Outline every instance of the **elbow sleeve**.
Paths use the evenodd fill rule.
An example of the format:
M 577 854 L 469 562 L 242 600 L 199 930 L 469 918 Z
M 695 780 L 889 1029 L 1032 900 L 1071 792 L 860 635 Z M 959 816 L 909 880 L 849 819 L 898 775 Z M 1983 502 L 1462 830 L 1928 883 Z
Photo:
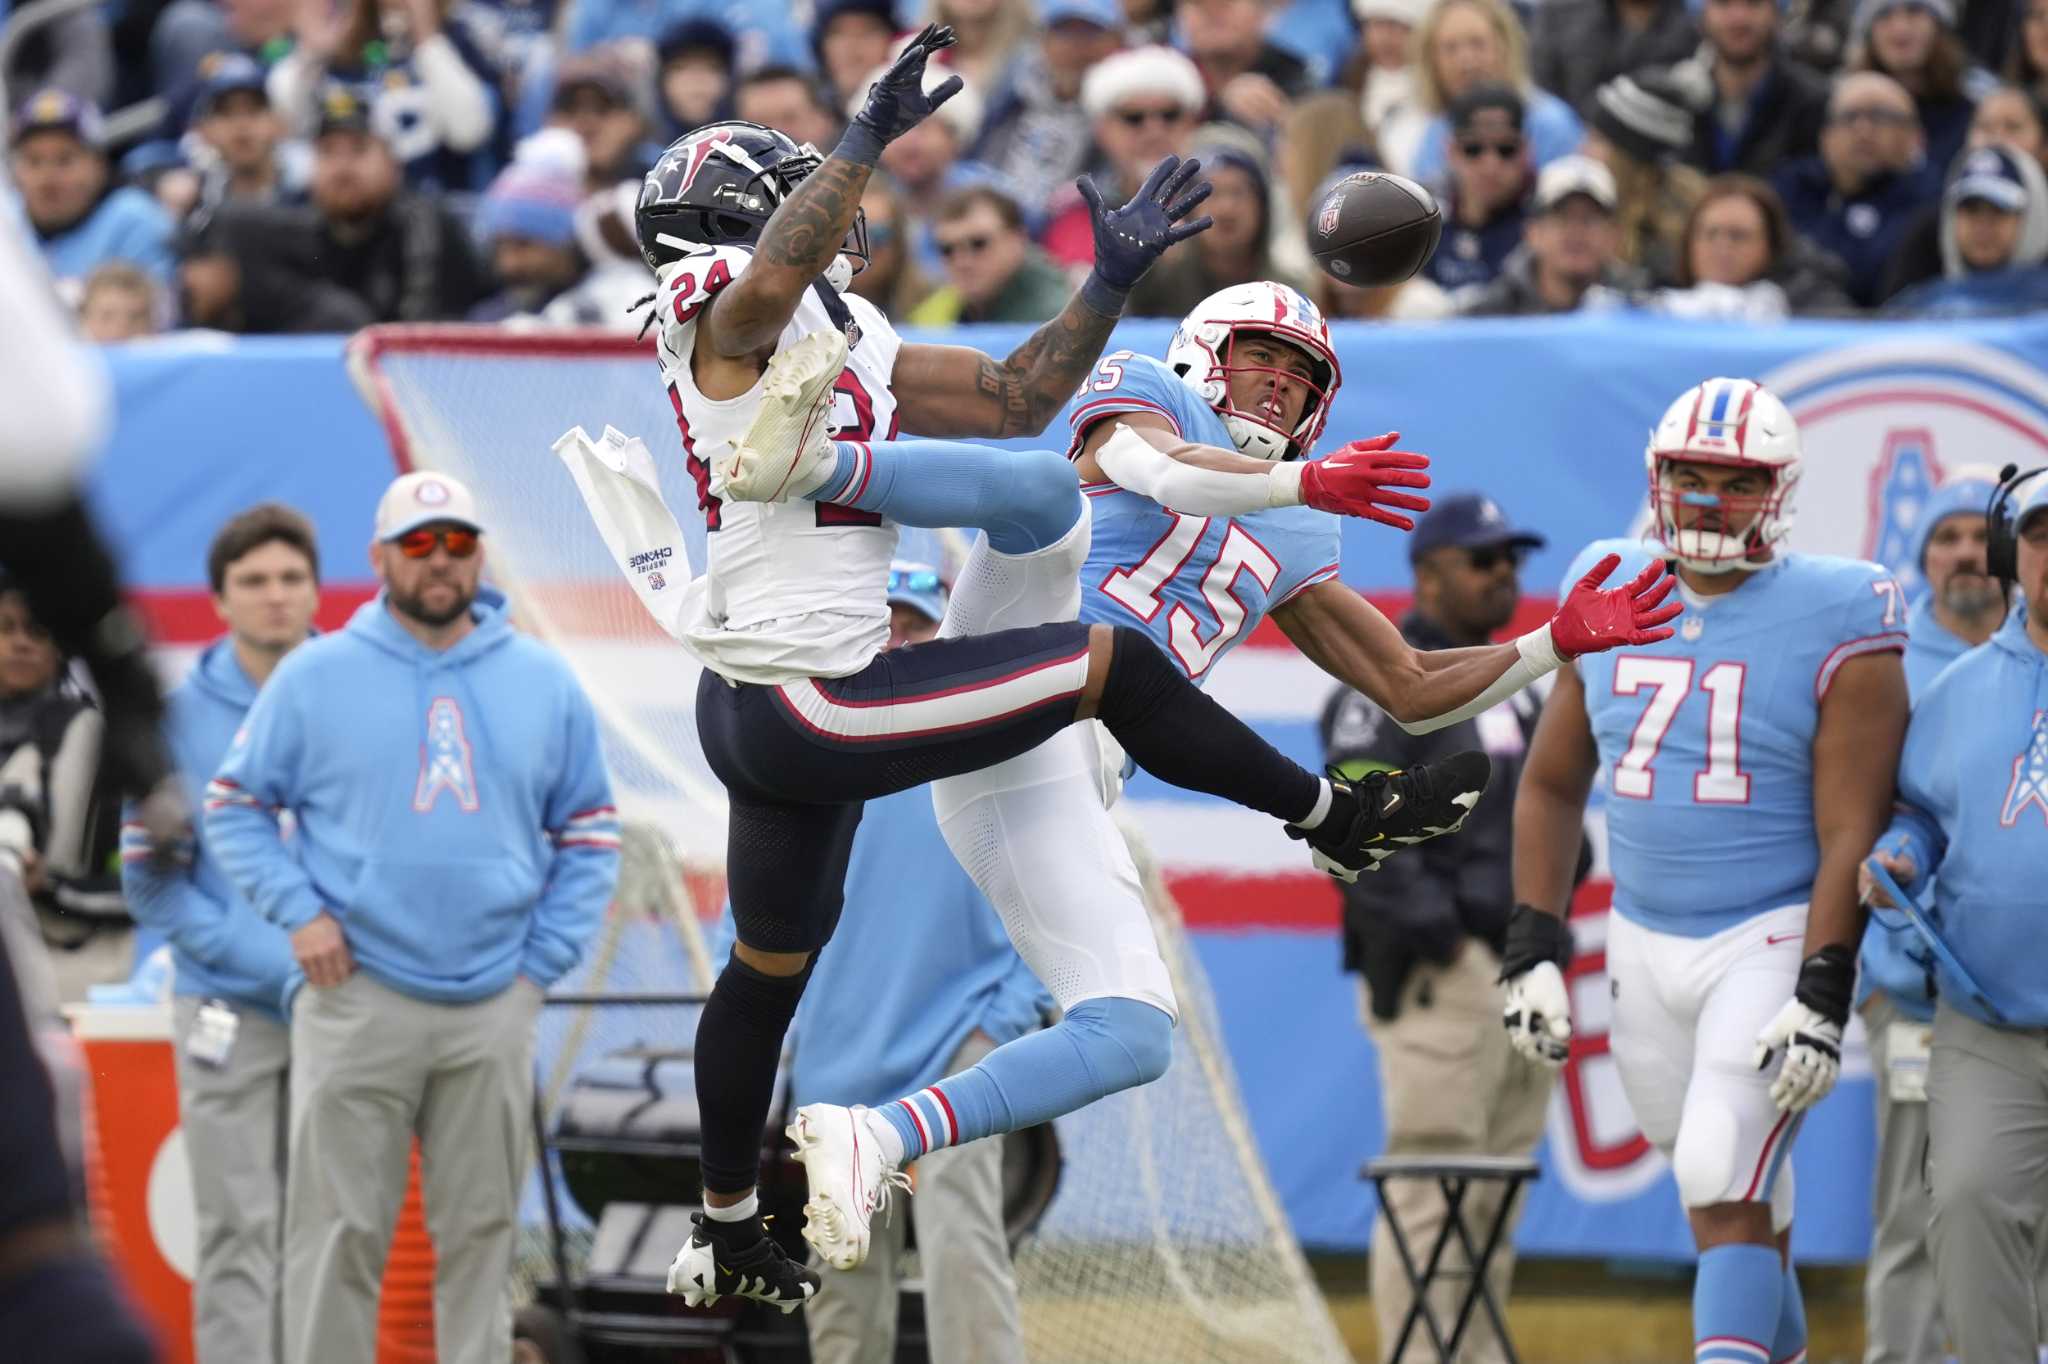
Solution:
M 1118 485 L 1180 512 L 1208 516 L 1245 515 L 1277 506 L 1296 505 L 1300 500 L 1301 465 L 1276 463 L 1263 473 L 1227 472 L 1185 464 L 1153 445 L 1143 434 L 1126 426 L 1118 428 L 1096 452 L 1096 459 L 1105 474 Z

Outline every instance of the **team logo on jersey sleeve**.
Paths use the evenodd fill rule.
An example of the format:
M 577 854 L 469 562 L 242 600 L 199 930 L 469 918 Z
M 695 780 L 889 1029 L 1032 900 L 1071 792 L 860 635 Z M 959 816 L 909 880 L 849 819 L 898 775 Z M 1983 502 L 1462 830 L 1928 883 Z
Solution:
M 1839 348 L 1783 365 L 1761 380 L 1785 401 L 1800 425 L 1806 468 L 1801 480 L 1791 544 L 1794 549 L 1876 560 L 1894 572 L 1910 600 L 1924 585 L 1914 553 L 1920 540 L 1920 514 L 1934 490 L 1963 470 L 1992 470 L 2009 461 L 2028 467 L 2048 461 L 2048 381 L 2033 367 L 1994 347 L 1944 341 L 1899 340 Z

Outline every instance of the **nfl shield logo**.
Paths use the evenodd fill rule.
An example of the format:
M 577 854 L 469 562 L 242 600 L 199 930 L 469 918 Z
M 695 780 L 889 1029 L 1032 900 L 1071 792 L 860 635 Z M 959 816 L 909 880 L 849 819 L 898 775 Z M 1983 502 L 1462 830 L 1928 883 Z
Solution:
M 1327 199 L 1320 212 L 1318 220 L 1318 230 L 1326 235 L 1335 231 L 1339 221 L 1344 195 L 1341 188 Z
M 658 591 L 665 589 L 665 578 L 659 571 L 648 574 L 648 582 L 651 590 Z

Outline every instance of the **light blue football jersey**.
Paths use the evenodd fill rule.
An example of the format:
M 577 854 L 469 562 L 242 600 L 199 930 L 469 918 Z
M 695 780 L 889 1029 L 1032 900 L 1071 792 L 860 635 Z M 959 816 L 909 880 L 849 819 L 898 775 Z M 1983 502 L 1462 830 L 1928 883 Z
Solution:
M 1898 583 L 1877 564 L 1840 557 L 1791 553 L 1753 574 L 1739 587 L 1700 606 L 1689 600 L 1672 640 L 1583 656 L 1576 661 L 1607 794 L 1605 809 L 1617 913 L 1656 931 L 1704 938 L 1762 912 L 1808 900 L 1819 857 L 1812 806 L 1812 748 L 1821 701 L 1842 662 L 1863 653 L 1904 650 L 1906 609 Z M 1560 595 L 1607 552 L 1623 556 L 1608 584 L 1623 583 L 1663 550 L 1659 546 L 1617 538 L 1589 545 L 1568 569 Z
M 1271 611 L 1304 588 L 1337 576 L 1341 536 L 1338 517 L 1303 506 L 1276 508 L 1233 518 L 1196 516 L 1176 512 L 1113 483 L 1084 484 L 1093 512 L 1092 546 L 1082 573 L 1082 621 L 1141 628 L 1197 683 Z M 1162 415 L 1189 442 L 1234 449 L 1221 417 L 1161 361 L 1125 350 L 1107 354 L 1062 414 L 1075 455 L 1088 428 L 1109 415 L 1140 411 Z

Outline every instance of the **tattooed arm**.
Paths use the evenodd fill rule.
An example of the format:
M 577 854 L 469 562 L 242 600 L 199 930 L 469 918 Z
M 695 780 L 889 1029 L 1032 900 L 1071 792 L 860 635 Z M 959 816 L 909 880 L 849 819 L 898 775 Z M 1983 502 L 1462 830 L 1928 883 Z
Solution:
M 891 377 L 903 432 L 919 436 L 1002 438 L 1040 433 L 1090 372 L 1116 324 L 1116 315 L 1099 312 L 1077 293 L 1058 317 L 1046 323 L 1002 362 L 971 348 L 923 344 L 902 345 Z
M 708 376 L 714 381 L 706 396 L 730 397 L 750 387 L 777 339 L 795 313 L 804 293 L 832 265 L 853 225 L 866 184 L 884 146 L 929 115 L 962 87 L 956 76 L 927 91 L 923 87 L 928 55 L 953 43 L 952 30 L 931 24 L 905 47 L 894 63 L 876 82 L 838 147 L 782 200 L 764 226 L 747 269 L 717 295 L 700 320 L 695 368 L 701 389 Z
M 974 349 L 907 343 L 901 349 L 891 378 L 903 431 L 935 437 L 1002 437 L 1037 435 L 1070 397 L 1095 364 L 1119 316 L 1128 291 L 1165 249 L 1208 228 L 1210 218 L 1183 221 L 1211 192 L 1207 182 L 1194 183 L 1200 162 L 1169 156 L 1157 166 L 1129 202 L 1117 209 L 1106 208 L 1090 179 L 1083 177 L 1078 186 L 1091 211 L 1095 240 L 1095 267 L 1065 309 L 1001 362 Z

